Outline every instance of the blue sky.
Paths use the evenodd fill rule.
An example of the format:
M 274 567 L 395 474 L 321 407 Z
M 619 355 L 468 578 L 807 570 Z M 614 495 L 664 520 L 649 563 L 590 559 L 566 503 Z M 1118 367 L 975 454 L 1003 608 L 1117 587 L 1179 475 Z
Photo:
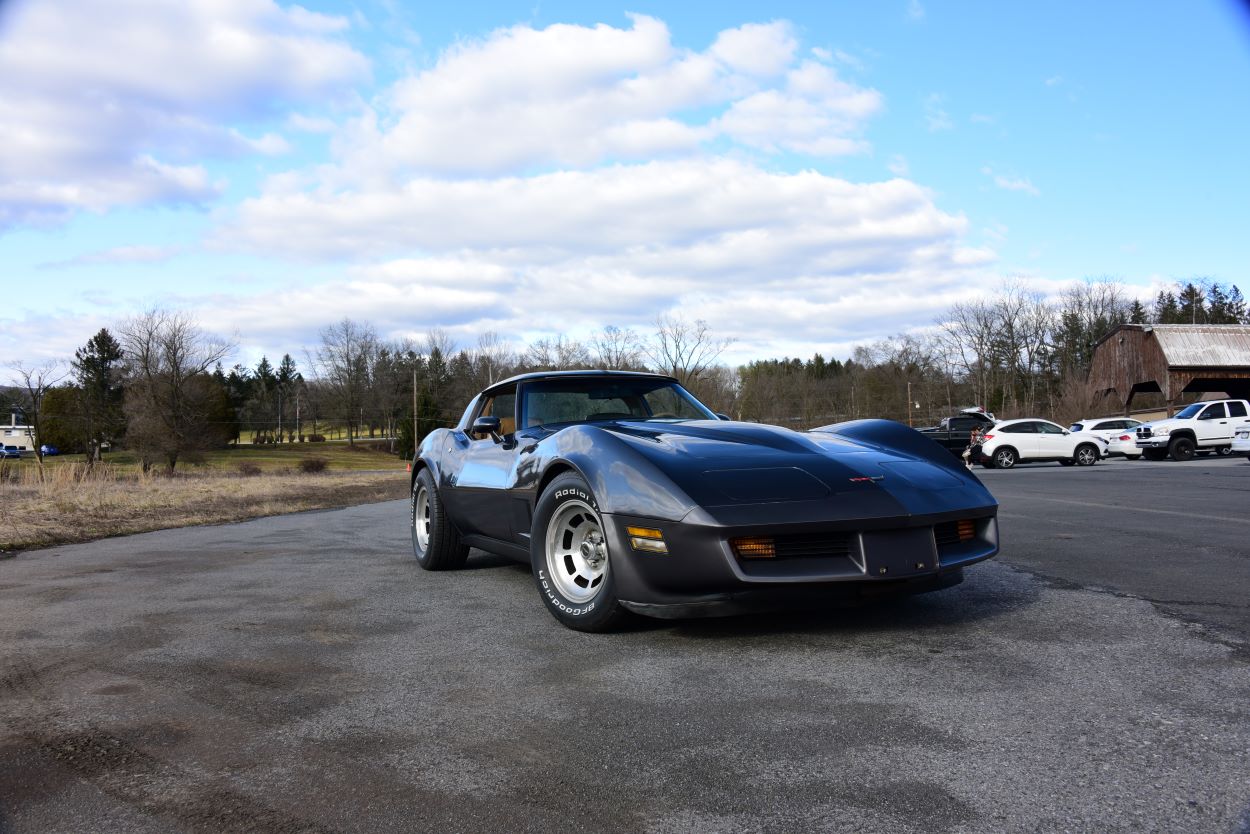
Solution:
M 820 352 L 844 357 L 856 343 L 929 326 L 948 304 L 1017 276 L 1045 294 L 1086 276 L 1111 276 L 1145 298 L 1168 282 L 1197 275 L 1246 286 L 1245 196 L 1250 190 L 1250 26 L 1242 5 L 1214 2 L 1181 4 L 683 3 L 286 4 L 257 0 L 170 4 L 144 0 L 94 9 L 67 1 L 0 3 L 0 222 L 0 256 L 11 291 L 0 314 L 0 356 L 7 362 L 68 355 L 96 330 L 156 304 L 191 309 L 208 328 L 237 340 L 243 362 L 312 345 L 319 328 L 344 315 L 373 321 L 388 338 L 419 337 L 436 326 L 467 347 L 486 329 L 516 343 L 558 333 L 581 337 L 608 324 L 645 331 L 659 312 L 701 318 L 737 341 L 729 359 Z

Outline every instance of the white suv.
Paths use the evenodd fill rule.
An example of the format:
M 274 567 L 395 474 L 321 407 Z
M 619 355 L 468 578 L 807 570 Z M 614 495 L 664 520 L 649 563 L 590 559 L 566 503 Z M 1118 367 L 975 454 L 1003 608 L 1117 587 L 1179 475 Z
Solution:
M 1136 446 L 1135 428 L 1143 423 L 1134 419 L 1122 417 L 1106 417 L 1081 420 L 1072 424 L 1068 429 L 1073 432 L 1087 431 L 1096 435 L 1109 443 L 1106 452 L 1107 457 L 1122 456 L 1132 459 L 1140 458 L 1142 453 Z
M 1064 465 L 1091 466 L 1104 456 L 1108 442 L 1094 434 L 1082 431 L 1072 432 L 1052 422 L 1034 418 L 1001 421 L 985 434 L 981 450 L 980 462 L 984 467 L 1010 469 L 1018 462 L 1056 461 Z

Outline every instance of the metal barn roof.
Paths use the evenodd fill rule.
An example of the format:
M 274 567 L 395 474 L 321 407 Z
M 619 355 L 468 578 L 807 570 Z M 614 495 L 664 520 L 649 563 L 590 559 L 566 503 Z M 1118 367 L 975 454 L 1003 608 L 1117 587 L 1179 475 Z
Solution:
M 1142 327 L 1148 333 L 1153 332 L 1168 364 L 1173 367 L 1250 367 L 1250 325 L 1147 325 Z

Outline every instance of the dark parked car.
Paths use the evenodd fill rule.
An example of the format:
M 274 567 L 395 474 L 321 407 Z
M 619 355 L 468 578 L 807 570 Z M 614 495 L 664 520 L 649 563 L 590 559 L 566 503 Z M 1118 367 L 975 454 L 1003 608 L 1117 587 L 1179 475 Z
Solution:
M 6 458 L 20 459 L 21 455 L 21 451 L 18 446 L 6 445 L 0 448 L 0 459 L 8 459 Z
M 996 423 L 992 418 L 981 412 L 963 412 L 956 415 L 942 419 L 937 427 L 923 428 L 918 430 L 925 436 L 947 449 L 956 457 L 960 457 L 968 447 L 971 433 L 974 428 L 989 429 Z
M 959 583 L 964 567 L 992 556 L 999 550 L 995 499 L 957 460 L 917 432 L 891 421 L 854 421 L 805 432 L 720 419 L 668 376 L 599 371 L 527 374 L 495 384 L 472 400 L 456 428 L 435 430 L 421 443 L 413 462 L 411 518 L 415 556 L 426 570 L 463 566 L 471 545 L 529 563 L 543 602 L 557 619 L 574 630 L 601 631 L 618 626 L 630 613 L 662 617 L 681 617 L 930 591 Z
M 46 457 L 49 456 L 56 456 L 60 454 L 59 450 L 57 447 L 45 444 L 40 447 L 41 454 Z

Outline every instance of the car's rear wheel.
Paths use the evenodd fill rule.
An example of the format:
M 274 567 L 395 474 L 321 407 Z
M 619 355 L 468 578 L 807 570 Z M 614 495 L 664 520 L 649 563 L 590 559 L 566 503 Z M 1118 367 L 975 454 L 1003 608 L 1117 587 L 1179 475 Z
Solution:
M 1176 461 L 1189 461 L 1195 456 L 1195 445 L 1193 441 L 1186 437 L 1178 437 L 1171 441 L 1168 448 L 1168 454 Z
M 1015 450 L 1009 447 L 1002 447 L 993 453 L 992 458 L 995 468 L 1010 469 L 1014 467 L 1018 460 L 1018 456 Z
M 461 543 L 459 534 L 452 525 L 439 496 L 433 477 L 428 469 L 422 469 L 414 480 L 411 505 L 412 537 L 415 558 L 425 570 L 446 570 L 462 567 L 468 556 L 469 548 Z
M 628 620 L 629 612 L 621 606 L 616 594 L 610 549 L 596 499 L 581 475 L 569 472 L 555 478 L 537 502 L 531 535 L 531 562 L 534 578 L 544 603 L 555 618 L 568 627 L 579 631 L 600 632 L 617 628 Z
M 1091 444 L 1081 444 L 1075 451 L 1074 460 L 1077 465 L 1084 466 L 1091 466 L 1098 462 L 1100 455 L 1096 447 Z
M 1216 449 L 1217 454 L 1220 456 L 1228 456 L 1232 454 L 1232 450 L 1231 446 L 1221 446 Z

